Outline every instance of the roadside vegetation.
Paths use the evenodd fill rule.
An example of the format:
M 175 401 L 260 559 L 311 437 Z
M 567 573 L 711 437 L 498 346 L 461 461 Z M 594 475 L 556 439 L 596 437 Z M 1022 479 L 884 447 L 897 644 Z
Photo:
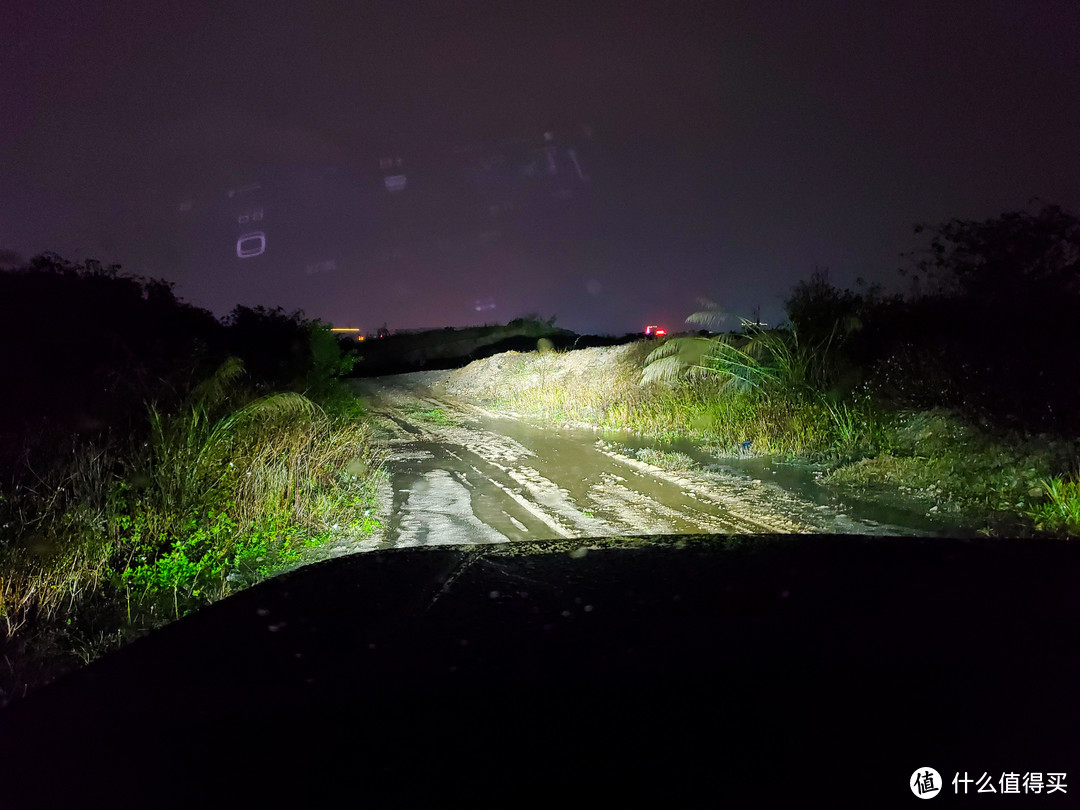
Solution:
M 328 329 L 297 314 L 239 307 L 223 322 L 176 299 L 167 283 L 120 274 L 119 268 L 74 264 L 46 255 L 22 270 L 0 274 L 0 297 L 12 306 L 13 317 L 0 326 L 15 385 L 4 399 L 0 492 L 0 705 L 152 629 L 278 573 L 333 552 L 334 546 L 371 533 L 379 458 L 359 404 L 340 381 L 354 363 Z
M 954 220 L 932 228 L 916 228 L 928 241 L 923 250 L 909 255 L 909 292 L 887 295 L 879 288 L 837 289 L 822 269 L 795 287 L 786 303 L 788 321 L 780 329 L 763 329 L 745 321 L 735 331 L 721 331 L 726 315 L 711 303 L 687 319 L 699 331 L 668 339 L 566 353 L 507 354 L 451 376 L 451 388 L 491 405 L 547 419 L 628 431 L 669 441 L 692 440 L 722 455 L 770 455 L 819 465 L 826 483 L 861 489 L 867 497 L 924 500 L 928 509 L 960 512 L 988 533 L 1080 535 L 1080 359 L 1073 326 L 1080 303 L 1080 220 L 1059 208 L 1049 205 L 1036 213 L 1018 212 L 981 222 Z

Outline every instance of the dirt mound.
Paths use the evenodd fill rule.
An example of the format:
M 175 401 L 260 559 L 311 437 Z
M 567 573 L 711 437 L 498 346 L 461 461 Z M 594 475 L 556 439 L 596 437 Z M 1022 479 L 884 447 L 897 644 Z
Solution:
M 434 329 L 411 332 L 400 332 L 364 343 L 353 376 L 381 376 L 415 371 L 459 367 L 474 358 L 487 356 L 513 349 L 526 351 L 535 348 L 540 338 L 563 345 L 568 345 L 579 337 L 572 332 L 556 328 L 549 322 L 519 319 L 505 326 L 494 326 Z
M 607 347 L 596 347 L 563 352 L 508 352 L 475 361 L 451 373 L 446 383 L 447 391 L 458 396 L 493 403 L 516 404 L 556 390 L 566 393 L 575 392 L 590 399 L 602 392 L 611 393 L 637 387 L 643 358 L 653 344 L 641 342 Z

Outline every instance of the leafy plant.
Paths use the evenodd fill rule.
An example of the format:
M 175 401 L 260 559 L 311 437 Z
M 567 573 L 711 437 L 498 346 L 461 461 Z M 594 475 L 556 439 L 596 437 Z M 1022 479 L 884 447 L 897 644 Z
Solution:
M 367 534 L 378 525 L 371 516 L 380 461 L 365 422 L 329 414 L 302 394 L 288 392 L 252 397 L 239 362 L 231 359 L 196 387 L 179 407 L 166 411 L 153 404 L 147 408 L 148 433 L 145 442 L 119 443 L 106 449 L 78 448 L 63 472 L 36 487 L 0 497 L 0 510 L 16 537 L 0 543 L 0 645 L 9 650 L 55 628 L 54 641 L 86 652 L 80 638 L 116 638 L 119 624 L 132 628 L 155 626 L 300 563 L 337 537 Z
M 412 415 L 425 421 L 440 425 L 450 425 L 454 423 L 447 415 L 443 409 L 439 407 L 435 407 L 428 409 L 424 409 L 420 406 L 407 411 Z
M 1074 536 L 1080 536 L 1080 474 L 1071 478 L 1053 477 L 1043 480 L 1042 485 L 1047 502 L 1030 507 L 1026 511 L 1039 528 L 1056 533 L 1064 533 Z

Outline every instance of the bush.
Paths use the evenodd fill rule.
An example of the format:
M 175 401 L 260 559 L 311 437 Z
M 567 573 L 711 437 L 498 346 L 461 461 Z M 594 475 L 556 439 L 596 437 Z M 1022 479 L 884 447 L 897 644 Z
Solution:
M 201 379 L 224 359 L 220 326 L 210 313 L 180 302 L 167 282 L 120 274 L 118 265 L 105 267 L 98 263 L 72 264 L 50 253 L 35 258 L 28 267 L 0 273 L 0 299 L 5 302 L 5 317 L 0 320 L 0 341 L 4 347 L 7 386 L 0 400 L 0 419 L 5 427 L 0 444 L 0 478 L 24 480 L 27 467 L 41 469 L 63 454 L 76 433 L 83 440 L 100 440 L 111 430 L 125 433 L 144 425 L 144 402 L 182 399 L 190 390 L 193 380 Z
M 9 637 L 24 624 L 46 622 L 77 612 L 90 595 L 124 602 L 129 622 L 147 624 L 174 617 L 299 562 L 307 549 L 343 535 L 361 535 L 372 530 L 373 476 L 379 467 L 365 423 L 333 419 L 302 394 L 282 393 L 254 398 L 240 383 L 243 367 L 234 359 L 201 384 L 181 407 L 168 414 L 151 407 L 149 441 L 137 447 L 114 445 L 103 451 L 89 446 L 75 453 L 63 476 L 36 491 L 19 491 L 5 498 L 5 520 L 15 531 L 0 548 L 0 609 Z
M 323 323 L 306 320 L 301 312 L 287 313 L 281 308 L 248 307 L 238 306 L 227 316 L 225 341 L 230 353 L 240 358 L 256 383 L 267 390 L 293 390 L 317 395 L 332 388 L 331 380 L 349 375 L 356 358 L 344 352 L 340 343 Z
M 359 405 L 340 380 L 354 361 L 322 324 L 276 310 L 237 308 L 226 324 L 176 299 L 168 283 L 125 275 L 92 261 L 78 266 L 48 255 L 19 270 L 0 274 L 0 291 L 16 316 L 0 324 L 19 384 L 0 404 L 9 427 L 0 492 L 0 648 L 11 670 L 0 683 L 0 703 L 13 684 L 41 683 L 73 663 L 85 661 L 134 632 L 159 624 L 320 554 L 326 543 L 370 534 L 379 462 Z M 70 325 L 71 331 L 41 328 L 45 323 Z
M 925 379 L 944 390 L 935 404 L 958 408 L 1000 426 L 1071 433 L 1080 430 L 1080 414 L 1075 407 L 1080 377 L 1080 353 L 1076 353 L 1073 324 L 1080 301 L 1080 220 L 1058 207 L 1046 206 L 1037 213 L 1013 212 L 980 222 L 954 220 L 930 229 L 931 239 L 927 253 L 914 264 L 915 277 L 929 279 L 928 287 L 893 314 L 889 363 L 905 365 L 908 377 Z

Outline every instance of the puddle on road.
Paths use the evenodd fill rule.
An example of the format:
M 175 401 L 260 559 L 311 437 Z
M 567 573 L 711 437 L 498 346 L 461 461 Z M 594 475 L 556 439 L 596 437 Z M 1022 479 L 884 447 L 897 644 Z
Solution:
M 688 443 L 663 443 L 623 434 L 541 424 L 469 406 L 403 379 L 372 381 L 391 456 L 386 464 L 392 505 L 384 518 L 386 532 L 378 547 L 481 543 L 559 538 L 692 533 L 848 533 L 894 535 L 970 534 L 942 517 L 929 516 L 909 508 L 861 500 L 820 485 L 811 470 L 765 458 L 719 459 Z M 645 450 L 682 452 L 699 465 L 688 470 L 661 470 L 636 457 Z
M 684 453 L 706 471 L 721 471 L 756 479 L 797 497 L 822 512 L 829 511 L 843 515 L 870 529 L 896 529 L 898 533 L 937 536 L 978 536 L 976 527 L 966 526 L 960 518 L 947 514 L 929 515 L 922 506 L 910 504 L 910 499 L 897 498 L 895 505 L 876 499 L 860 498 L 855 494 L 824 485 L 819 480 L 813 467 L 766 457 L 717 457 L 688 442 L 660 442 L 620 433 L 603 432 L 603 440 L 615 448 L 631 454 L 642 449 Z
M 769 457 L 717 457 L 690 442 L 663 442 L 622 432 L 583 428 L 547 426 L 513 417 L 486 416 L 475 421 L 486 430 L 497 431 L 522 444 L 555 447 L 556 441 L 569 442 L 575 447 L 595 446 L 598 442 L 613 456 L 634 458 L 638 451 L 651 450 L 663 453 L 678 452 L 686 455 L 699 466 L 690 473 L 734 477 L 746 482 L 760 481 L 762 487 L 777 494 L 790 518 L 818 532 L 936 536 L 977 536 L 977 527 L 966 526 L 960 518 L 949 514 L 927 514 L 926 507 L 899 497 L 893 504 L 877 499 L 864 498 L 821 484 L 811 466 L 789 463 Z M 557 465 L 573 473 L 573 460 L 564 452 L 543 458 L 558 458 Z M 677 526 L 675 533 L 692 529 Z M 664 476 L 680 478 L 680 472 Z

